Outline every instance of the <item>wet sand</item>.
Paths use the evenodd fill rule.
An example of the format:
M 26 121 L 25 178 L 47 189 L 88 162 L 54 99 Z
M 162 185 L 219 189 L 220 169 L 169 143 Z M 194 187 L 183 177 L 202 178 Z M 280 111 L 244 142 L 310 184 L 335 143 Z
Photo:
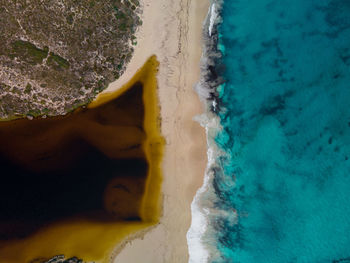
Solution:
M 188 252 L 186 235 L 191 222 L 191 203 L 196 192 L 202 183 L 207 159 L 205 130 L 193 120 L 194 116 L 202 113 L 204 109 L 193 89 L 194 85 L 199 81 L 199 72 L 200 68 L 202 25 L 209 8 L 209 0 L 183 0 L 179 1 L 163 0 L 144 0 L 143 24 L 138 33 L 138 45 L 135 49 L 134 55 L 124 75 L 117 81 L 111 84 L 105 92 L 117 90 L 131 77 L 150 55 L 156 55 L 160 63 L 158 77 L 158 91 L 161 107 L 161 130 L 166 142 L 165 153 L 162 168 L 163 179 L 162 192 L 163 198 L 162 209 L 162 216 L 159 224 L 147 233 L 125 243 L 116 249 L 117 255 L 113 263 L 138 262 L 152 263 L 177 262 L 188 262 Z
M 206 139 L 204 129 L 193 120 L 194 116 L 202 113 L 203 107 L 192 87 L 199 81 L 199 69 L 201 53 L 201 39 L 202 27 L 209 5 L 209 1 L 203 0 L 143 0 L 143 24 L 139 31 L 134 55 L 125 73 L 94 101 L 88 108 L 93 109 L 100 106 L 105 102 L 118 97 L 136 81 L 142 80 L 146 86 L 158 87 L 158 99 L 155 88 L 146 89 L 144 96 L 144 103 L 152 106 L 145 115 L 144 128 L 148 136 L 142 145 L 142 149 L 150 166 L 139 210 L 142 221 L 128 222 L 127 223 L 110 221 L 101 223 L 83 216 L 51 224 L 46 228 L 41 229 L 29 238 L 19 241 L 0 243 L 0 261 L 11 263 L 26 262 L 38 256 L 48 258 L 55 255 L 64 253 L 67 257 L 78 256 L 87 261 L 104 262 L 144 262 L 148 263 L 167 262 L 188 262 L 188 252 L 186 235 L 191 222 L 191 203 L 196 192 L 202 183 L 207 160 L 206 149 Z M 160 64 L 156 83 L 154 76 L 155 67 L 151 66 L 141 69 L 144 63 L 155 54 L 158 62 L 151 58 L 151 64 Z M 163 153 L 163 141 L 158 133 L 158 121 L 165 141 L 165 148 Z M 90 140 L 98 145 L 99 138 L 90 137 Z M 149 77 L 143 77 L 143 72 L 151 70 Z M 108 155 L 108 143 L 103 147 Z M 158 105 L 157 98 L 160 102 L 160 113 Z M 83 124 L 80 129 L 86 128 Z

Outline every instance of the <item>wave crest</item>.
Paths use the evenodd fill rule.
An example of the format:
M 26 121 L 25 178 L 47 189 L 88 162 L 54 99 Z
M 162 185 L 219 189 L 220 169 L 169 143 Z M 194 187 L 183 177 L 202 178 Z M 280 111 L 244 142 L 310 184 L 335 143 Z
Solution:
M 220 15 L 220 13 L 223 1 L 212 1 L 209 10 L 207 17 L 203 25 L 203 52 L 201 60 L 201 73 L 200 80 L 195 89 L 201 100 L 208 110 L 201 115 L 195 117 L 194 120 L 200 123 L 200 125 L 206 129 L 207 141 L 208 148 L 207 151 L 208 161 L 203 184 L 198 190 L 191 205 L 192 220 L 191 225 L 187 234 L 187 239 L 189 250 L 189 263 L 202 263 L 207 262 L 218 253 L 215 248 L 215 241 L 210 239 L 210 232 L 212 231 L 209 227 L 209 215 L 223 212 L 217 211 L 214 205 L 216 198 L 215 191 L 212 186 L 212 182 L 214 177 L 215 172 L 218 168 L 216 162 L 219 156 L 225 155 L 218 147 L 215 142 L 215 137 L 221 130 L 220 119 L 216 113 L 218 112 L 218 95 L 217 88 L 225 82 L 220 73 L 220 61 L 222 54 L 218 49 L 218 33 L 217 28 L 222 21 Z

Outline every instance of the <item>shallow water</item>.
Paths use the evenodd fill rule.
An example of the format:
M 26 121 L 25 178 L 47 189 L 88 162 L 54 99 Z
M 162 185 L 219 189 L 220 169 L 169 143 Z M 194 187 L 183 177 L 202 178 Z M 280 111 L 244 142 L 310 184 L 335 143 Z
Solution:
M 220 254 L 212 257 L 212 262 L 308 262 L 350 262 L 350 153 L 350 0 L 292 1 L 255 0 L 249 1 L 225 0 L 222 10 L 223 22 L 219 28 L 221 49 L 224 55 L 221 62 L 225 65 L 224 76 L 227 82 L 219 88 L 220 116 L 223 129 L 214 140 L 228 154 L 219 158 L 217 163 L 221 169 L 217 170 L 212 185 L 218 199 L 215 204 L 219 210 L 226 211 L 225 215 L 219 213 L 211 217 L 210 225 L 214 228 L 214 243 Z

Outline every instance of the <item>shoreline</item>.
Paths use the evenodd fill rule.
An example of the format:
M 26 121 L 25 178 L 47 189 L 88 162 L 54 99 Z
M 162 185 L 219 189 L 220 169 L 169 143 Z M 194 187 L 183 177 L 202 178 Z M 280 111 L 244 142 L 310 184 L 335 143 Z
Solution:
M 123 242 L 116 250 L 121 252 L 115 257 L 114 263 L 125 262 L 160 262 L 188 262 L 188 251 L 186 235 L 191 223 L 191 204 L 197 191 L 203 183 L 207 160 L 207 147 L 205 129 L 193 120 L 194 116 L 204 113 L 205 105 L 201 103 L 198 95 L 193 88 L 200 81 L 200 61 L 202 54 L 202 27 L 208 12 L 210 1 L 192 0 L 182 0 L 178 2 L 167 0 L 144 0 L 142 4 L 142 17 L 143 25 L 137 30 L 137 43 L 133 56 L 124 73 L 118 80 L 112 83 L 102 94 L 115 91 L 129 80 L 150 56 L 155 55 L 160 63 L 158 75 L 158 93 L 161 110 L 161 132 L 166 141 L 162 167 L 163 171 L 163 183 L 162 187 L 163 205 L 163 214 L 158 225 L 152 228 L 149 232 L 137 234 L 135 239 Z
M 210 215 L 217 213 L 214 202 L 217 198 L 213 186 L 213 180 L 218 168 L 217 161 L 220 156 L 226 155 L 215 142 L 215 138 L 222 129 L 219 114 L 221 106 L 219 92 L 219 88 L 225 81 L 220 73 L 221 64 L 220 60 L 224 54 L 220 49 L 218 28 L 222 22 L 221 18 L 221 14 L 223 2 L 220 0 L 212 0 L 210 6 L 203 30 L 203 53 L 201 61 L 201 71 L 200 82 L 196 89 L 200 98 L 207 107 L 207 111 L 197 119 L 206 130 L 207 150 L 208 161 L 205 173 L 203 185 L 198 190 L 191 205 L 192 215 L 192 219 L 191 226 L 187 234 L 190 255 L 189 262 L 194 263 L 211 262 L 218 252 L 215 248 L 215 244 L 208 242 L 213 234 L 213 230 L 210 224 Z

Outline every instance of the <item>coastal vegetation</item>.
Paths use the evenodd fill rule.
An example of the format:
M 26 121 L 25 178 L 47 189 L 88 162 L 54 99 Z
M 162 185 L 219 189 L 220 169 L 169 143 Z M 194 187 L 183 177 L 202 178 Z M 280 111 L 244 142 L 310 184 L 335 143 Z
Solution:
M 124 71 L 132 55 L 133 47 L 136 43 L 135 33 L 138 27 L 142 22 L 140 18 L 141 7 L 138 0 L 109 0 L 99 1 L 51 0 L 47 1 L 21 0 L 14 1 L 6 0 L 0 0 L 0 119 L 12 119 L 25 116 L 30 118 L 43 115 L 55 116 L 65 114 L 84 104 L 91 102 L 99 92 L 106 88 L 109 83 L 119 78 Z

